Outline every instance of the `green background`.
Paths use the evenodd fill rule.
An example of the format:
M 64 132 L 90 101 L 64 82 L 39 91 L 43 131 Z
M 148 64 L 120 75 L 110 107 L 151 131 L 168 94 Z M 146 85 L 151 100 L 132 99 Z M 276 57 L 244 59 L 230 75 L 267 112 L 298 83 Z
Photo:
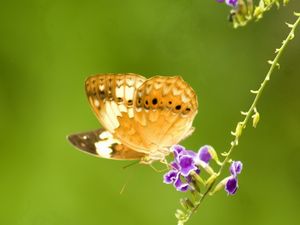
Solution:
M 239 111 L 247 109 L 254 97 L 248 91 L 258 87 L 269 67 L 266 62 L 274 56 L 274 52 L 289 31 L 284 22 L 295 22 L 292 11 L 300 11 L 299 0 L 294 0 L 286 7 L 279 10 L 274 9 L 259 22 L 234 31 L 227 21 L 229 8 L 212 0 L 158 0 L 97 1 L 37 0 L 1 2 L 0 17 L 0 126 L 1 130 L 0 185 L 0 224 L 15 225 L 107 225 L 114 224 L 131 225 L 176 224 L 174 212 L 178 205 L 178 200 L 183 194 L 176 192 L 172 187 L 162 183 L 162 175 L 154 172 L 151 168 L 139 165 L 123 171 L 122 167 L 129 163 L 95 158 L 75 150 L 66 140 L 66 135 L 74 132 L 90 130 L 100 126 L 90 109 L 84 91 L 83 81 L 90 74 L 111 72 L 116 73 L 135 72 L 149 77 L 156 74 L 167 75 L 180 74 L 196 90 L 199 100 L 199 113 L 195 121 L 196 132 L 183 143 L 186 147 L 196 150 L 204 144 L 210 144 L 219 152 L 226 151 L 232 138 L 230 132 L 241 118 Z M 249 126 L 232 157 L 244 162 L 244 172 L 239 178 L 240 188 L 236 196 L 230 198 L 223 191 L 208 199 L 188 224 L 294 225 L 299 223 L 300 117 L 299 97 L 300 93 L 300 33 L 298 28 L 295 40 L 290 43 L 281 60 L 281 70 L 275 73 L 258 106 L 262 119 L 256 130 Z M 123 184 L 127 184 L 125 191 L 120 194 Z

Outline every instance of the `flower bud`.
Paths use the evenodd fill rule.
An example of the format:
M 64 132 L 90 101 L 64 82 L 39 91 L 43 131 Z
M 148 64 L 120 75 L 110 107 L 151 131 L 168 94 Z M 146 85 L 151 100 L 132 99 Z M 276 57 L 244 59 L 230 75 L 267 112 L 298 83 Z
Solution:
M 177 209 L 175 213 L 175 217 L 179 220 L 180 220 L 184 219 L 185 215 L 185 214 L 182 210 L 178 209 Z
M 243 122 L 239 122 L 236 127 L 236 129 L 234 133 L 234 134 L 237 138 L 241 136 L 244 126 L 244 123 Z
M 180 198 L 180 203 L 185 210 L 188 210 L 194 208 L 194 204 L 192 202 L 189 198 L 182 198 L 181 200 Z
M 252 116 L 253 120 L 253 126 L 255 129 L 260 119 L 260 114 L 258 112 L 254 112 L 256 113 Z

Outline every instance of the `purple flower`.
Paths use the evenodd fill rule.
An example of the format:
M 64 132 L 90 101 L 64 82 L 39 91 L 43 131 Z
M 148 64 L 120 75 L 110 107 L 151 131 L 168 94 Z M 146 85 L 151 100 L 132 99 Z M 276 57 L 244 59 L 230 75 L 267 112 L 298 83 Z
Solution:
M 179 178 L 175 181 L 174 186 L 175 187 L 177 191 L 186 192 L 188 190 L 189 186 L 189 184 L 187 183 L 183 183 L 180 178 L 180 175 Z
M 243 164 L 239 161 L 233 161 L 230 167 L 230 172 L 233 176 L 237 176 L 237 174 L 240 174 L 242 170 L 243 166 Z
M 186 150 L 183 146 L 179 145 L 175 145 L 171 148 L 174 155 L 174 161 L 170 163 L 171 170 L 164 175 L 164 183 L 169 184 L 173 184 L 175 188 L 179 191 L 187 191 L 190 187 L 192 188 L 191 184 L 192 180 L 192 173 L 200 174 L 200 170 L 199 165 L 204 167 L 208 167 L 207 166 L 212 157 L 210 153 L 210 146 L 203 146 L 197 153 L 190 150 Z
M 238 181 L 236 177 L 230 177 L 227 181 L 225 187 L 226 192 L 230 195 L 234 195 L 236 192 L 238 188 Z
M 176 159 L 181 155 L 183 155 L 186 151 L 184 147 L 180 145 L 174 145 L 173 147 L 172 145 L 172 149 L 174 156 L 175 160 Z
M 238 4 L 238 0 L 217 0 L 217 2 L 221 3 L 225 3 L 224 2 L 228 5 L 232 7 L 236 7 Z
M 236 192 L 238 188 L 238 182 L 237 175 L 241 173 L 243 166 L 243 164 L 239 161 L 233 161 L 229 169 L 231 174 L 230 178 L 229 176 L 228 178 L 225 185 L 225 191 L 230 195 L 234 195 Z
M 176 189 L 176 190 L 184 192 L 188 190 L 189 184 L 187 183 L 183 183 L 180 176 L 180 172 L 175 170 L 172 170 L 170 171 L 164 175 L 164 183 L 169 184 L 173 184 Z
M 195 157 L 196 153 L 195 152 L 190 150 L 186 150 L 183 146 L 179 145 L 174 145 L 173 147 L 172 145 L 172 150 L 174 155 L 175 161 L 179 162 L 179 158 L 184 155 L 189 155 L 193 157 Z
M 185 177 L 187 177 L 192 171 L 196 171 L 198 169 L 195 165 L 195 163 L 193 157 L 189 155 L 181 155 L 183 156 L 179 157 L 179 163 L 178 161 L 179 165 L 181 174 Z
M 190 176 L 191 172 L 195 171 L 196 173 L 200 173 L 200 172 L 199 168 L 195 165 L 194 158 L 196 157 L 196 153 L 192 151 L 188 150 L 186 150 L 183 146 L 177 145 L 172 146 L 172 148 L 174 156 L 174 161 L 170 163 L 171 170 L 167 173 L 164 176 L 164 183 L 169 184 L 173 184 L 176 189 L 176 190 L 184 192 L 187 191 L 190 186 L 189 183 L 191 182 L 191 178 Z
M 212 157 L 209 151 L 209 147 L 210 149 L 211 147 L 206 145 L 202 147 L 201 147 L 198 152 L 197 155 L 197 159 L 202 161 L 206 163 L 210 163 L 209 162 L 212 158 Z
M 164 183 L 169 184 L 173 183 L 177 180 L 179 175 L 178 171 L 172 170 L 170 171 L 164 175 Z

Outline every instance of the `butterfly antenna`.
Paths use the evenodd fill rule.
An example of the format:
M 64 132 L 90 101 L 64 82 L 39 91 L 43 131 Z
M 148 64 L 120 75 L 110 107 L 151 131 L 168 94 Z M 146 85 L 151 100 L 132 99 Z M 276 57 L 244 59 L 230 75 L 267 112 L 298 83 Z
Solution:
M 135 161 L 125 166 L 123 166 L 123 169 L 126 169 L 130 167 L 138 164 L 139 162 L 140 161 Z
M 127 180 L 122 187 L 120 191 L 120 195 L 122 195 L 127 186 L 128 182 Z
M 164 169 L 157 169 L 154 165 L 150 164 L 149 165 L 155 172 L 160 173 L 168 171 L 168 168 Z
M 129 174 L 127 173 L 125 182 L 124 183 L 120 191 L 120 195 L 122 195 L 126 189 L 128 185 L 129 181 L 131 178 L 133 174 L 132 175 L 132 171 L 128 171 L 131 172 Z M 127 167 L 131 166 L 136 164 L 137 163 L 132 163 L 129 165 L 127 165 Z

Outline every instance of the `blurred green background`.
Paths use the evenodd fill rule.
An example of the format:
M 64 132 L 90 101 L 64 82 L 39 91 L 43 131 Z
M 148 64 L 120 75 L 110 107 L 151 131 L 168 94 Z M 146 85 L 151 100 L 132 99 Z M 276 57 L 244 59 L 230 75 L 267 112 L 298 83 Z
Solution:
M 1 129 L 0 194 L 0 224 L 19 225 L 106 225 L 114 224 L 131 225 L 176 224 L 174 212 L 182 195 L 169 186 L 162 183 L 162 175 L 145 166 L 135 166 L 125 170 L 121 168 L 129 163 L 95 158 L 75 150 L 66 140 L 66 135 L 74 132 L 90 130 L 100 126 L 90 109 L 84 91 L 84 80 L 90 74 L 111 72 L 115 73 L 134 72 L 149 77 L 156 74 L 169 75 L 180 74 L 196 90 L 199 97 L 199 113 L 195 121 L 196 133 L 182 144 L 196 150 L 203 144 L 213 145 L 217 151 L 222 152 L 227 149 L 232 138 L 230 132 L 241 117 L 238 111 L 247 109 L 254 98 L 248 91 L 257 87 L 268 70 L 267 60 L 274 56 L 274 52 L 288 32 L 285 21 L 295 21 L 292 11 L 300 11 L 299 1 L 294 0 L 286 7 L 279 10 L 274 9 L 261 21 L 235 31 L 227 21 L 229 8 L 212 0 L 145 0 L 109 1 L 97 0 L 75 1 L 39 0 L 13 1 L 2 2 L 0 12 L 0 125 Z M 240 224 L 247 225 L 260 224 L 264 225 L 299 224 L 300 116 L 299 98 L 300 94 L 300 33 L 298 28 L 295 40 L 290 43 L 281 60 L 281 70 L 275 72 L 258 105 L 261 116 L 261 122 L 256 129 L 248 127 L 233 157 L 244 162 L 244 170 L 239 179 L 240 189 L 235 197 L 228 197 L 224 191 L 207 200 L 189 224 Z M 125 191 L 120 195 L 123 184 L 127 184 Z

